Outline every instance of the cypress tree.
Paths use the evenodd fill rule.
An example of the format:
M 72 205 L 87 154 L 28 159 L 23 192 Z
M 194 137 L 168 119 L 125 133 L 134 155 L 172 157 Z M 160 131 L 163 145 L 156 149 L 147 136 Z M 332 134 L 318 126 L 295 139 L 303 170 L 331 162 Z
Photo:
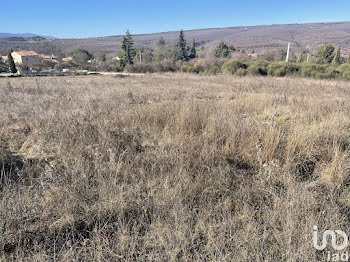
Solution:
M 333 60 L 332 63 L 333 65 L 337 65 L 337 66 L 341 64 L 341 60 L 340 47 L 338 47 L 338 48 L 335 55 Z
M 126 60 L 125 63 L 128 64 L 133 64 L 133 58 L 135 57 L 136 53 L 133 40 L 129 30 L 127 30 L 122 42 L 121 48 L 124 52 L 123 56 Z
M 192 45 L 190 51 L 189 58 L 191 59 L 196 58 L 196 51 L 195 40 L 193 37 Z
M 11 73 L 17 73 L 17 69 L 12 56 L 11 52 L 9 52 L 8 57 L 8 63 Z

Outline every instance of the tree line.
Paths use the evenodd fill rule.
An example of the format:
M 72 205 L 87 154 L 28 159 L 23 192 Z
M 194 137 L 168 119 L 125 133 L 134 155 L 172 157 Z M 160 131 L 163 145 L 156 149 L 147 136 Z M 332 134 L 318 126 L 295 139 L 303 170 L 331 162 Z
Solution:
M 181 65 L 185 65 L 183 71 L 190 71 L 197 72 L 201 71 L 199 66 L 194 66 L 190 60 L 197 58 L 197 45 L 194 37 L 189 45 L 185 38 L 184 31 L 180 30 L 178 38 L 174 44 L 168 44 L 162 36 L 157 42 L 154 48 L 144 47 L 136 47 L 132 35 L 128 29 L 122 39 L 121 46 L 121 52 L 112 60 L 107 61 L 106 55 L 102 53 L 98 53 L 93 55 L 86 50 L 80 48 L 75 50 L 72 54 L 72 62 L 64 62 L 57 65 L 53 65 L 55 69 L 67 68 L 74 69 L 78 68 L 91 70 L 114 71 L 130 70 L 153 71 L 176 71 L 181 70 Z M 332 44 L 327 44 L 319 49 L 313 56 L 306 50 L 300 53 L 297 58 L 291 51 L 291 62 L 302 63 L 306 61 L 317 64 L 324 64 L 336 66 L 350 62 L 350 57 L 346 59 L 342 56 L 340 47 L 336 47 Z M 246 53 L 246 49 L 238 50 L 233 45 L 229 45 L 221 40 L 210 50 L 212 58 L 225 60 L 232 57 L 233 52 L 238 52 L 242 54 Z M 275 61 L 284 61 L 286 56 L 286 50 L 279 50 L 272 58 L 264 57 L 261 53 L 256 59 L 252 59 L 241 57 L 244 61 L 258 60 Z M 8 55 L 8 66 L 14 74 L 17 70 L 10 51 Z M 213 69 L 210 71 L 219 72 L 217 68 L 223 66 L 218 64 L 214 60 Z M 154 65 L 164 64 L 165 67 L 158 70 Z M 203 44 L 200 51 L 204 51 Z M 253 49 L 250 54 L 255 54 Z M 153 68 L 148 68 L 149 63 Z
M 180 61 L 186 62 L 197 57 L 197 55 L 195 39 L 193 38 L 191 46 L 187 45 L 183 30 L 180 31 L 179 36 L 177 42 L 173 45 L 168 45 L 162 36 L 157 42 L 155 50 L 145 47 L 137 49 L 135 48 L 133 39 L 129 30 L 127 30 L 125 35 L 123 38 L 121 46 L 122 54 L 118 57 L 119 59 L 118 61 L 119 67 L 123 69 L 126 65 L 130 65 L 134 64 L 134 60 L 138 58 L 140 62 L 146 62 L 144 63 L 167 61 L 175 62 Z

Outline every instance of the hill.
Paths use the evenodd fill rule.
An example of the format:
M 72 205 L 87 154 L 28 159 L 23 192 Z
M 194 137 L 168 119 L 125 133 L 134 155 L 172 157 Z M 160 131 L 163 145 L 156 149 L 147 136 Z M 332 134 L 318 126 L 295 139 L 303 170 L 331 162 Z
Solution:
M 27 33 L 14 34 L 12 33 L 0 33 L 0 39 L 7 38 L 23 38 L 27 39 L 40 37 L 40 38 L 52 40 L 55 39 L 54 37 L 50 36 L 43 36 L 35 34 Z
M 319 23 L 299 24 L 277 25 L 247 26 L 224 28 L 215 28 L 184 31 L 189 42 L 194 36 L 198 46 L 203 46 L 208 49 L 212 48 L 222 39 L 229 44 L 239 48 L 247 49 L 247 51 L 254 51 L 259 52 L 267 50 L 276 50 L 285 49 L 288 42 L 292 42 L 292 48 L 296 51 L 309 50 L 313 52 L 321 46 L 330 42 L 341 47 L 344 52 L 348 53 L 350 50 L 350 22 L 339 22 L 335 23 Z M 77 48 L 84 48 L 93 53 L 100 52 L 108 54 L 114 53 L 118 51 L 121 43 L 122 36 L 110 36 L 108 37 L 103 37 L 79 39 L 60 39 L 36 41 L 31 40 L 23 41 L 18 41 L 11 39 L 0 39 L 0 52 L 7 52 L 8 48 L 19 49 L 28 49 L 48 54 L 55 53 L 68 53 Z M 141 34 L 133 36 L 136 46 L 143 46 L 154 47 L 157 40 L 162 37 L 170 44 L 177 40 L 178 34 L 177 30 L 172 32 L 167 32 L 148 34 Z

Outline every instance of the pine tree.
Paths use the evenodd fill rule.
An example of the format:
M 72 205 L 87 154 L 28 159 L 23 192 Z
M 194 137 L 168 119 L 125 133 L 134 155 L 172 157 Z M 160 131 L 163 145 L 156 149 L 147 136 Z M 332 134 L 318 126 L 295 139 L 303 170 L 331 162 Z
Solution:
M 340 47 L 338 47 L 338 48 L 335 55 L 333 60 L 332 63 L 332 64 L 337 66 L 341 64 L 341 60 Z
M 177 61 L 186 61 L 188 60 L 187 51 L 187 46 L 186 41 L 185 39 L 183 30 L 181 29 L 179 36 L 178 42 L 176 43 L 174 53 L 174 60 Z
M 9 52 L 8 57 L 8 62 L 10 69 L 11 73 L 17 73 L 17 69 L 12 56 L 12 52 Z
M 133 64 L 133 58 L 135 57 L 136 53 L 133 40 L 129 30 L 127 30 L 122 42 L 121 49 L 122 49 L 124 53 L 122 56 L 125 60 L 126 58 L 125 64 Z
M 196 58 L 196 51 L 195 40 L 193 37 L 192 45 L 190 51 L 189 58 L 191 59 Z
M 334 58 L 334 51 L 335 49 L 333 45 L 332 44 L 328 44 L 320 49 L 316 55 L 317 61 L 317 63 L 322 64 L 328 64 L 332 63 L 332 62 Z
M 230 56 L 230 52 L 231 53 L 229 48 L 224 41 L 221 40 L 215 48 L 213 52 L 214 57 L 217 58 L 226 58 Z

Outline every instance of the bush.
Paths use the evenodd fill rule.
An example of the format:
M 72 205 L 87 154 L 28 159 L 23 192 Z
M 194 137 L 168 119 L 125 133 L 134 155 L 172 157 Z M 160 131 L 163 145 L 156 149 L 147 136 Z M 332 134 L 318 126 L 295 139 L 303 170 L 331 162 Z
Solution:
M 221 68 L 218 66 L 215 65 L 211 67 L 206 70 L 206 73 L 210 75 L 216 75 L 221 73 Z
M 156 72 L 174 72 L 179 70 L 180 68 L 175 64 L 171 62 L 159 62 L 155 64 L 153 64 Z
M 247 73 L 247 69 L 241 68 L 239 68 L 236 73 L 238 76 L 245 76 Z
M 340 73 L 337 68 L 338 67 L 333 66 L 329 66 L 328 69 L 327 67 L 325 73 L 326 79 L 333 79 L 337 78 L 340 74 Z
M 181 72 L 185 73 L 189 73 L 190 69 L 191 66 L 187 65 L 182 65 L 181 70 Z
M 153 65 L 147 64 L 142 63 L 140 64 L 130 64 L 126 65 L 124 69 L 126 72 L 133 73 L 154 73 L 155 71 L 155 69 Z
M 342 72 L 342 76 L 341 74 L 342 79 L 349 80 L 350 80 L 350 70 L 349 70 Z
M 338 67 L 339 72 L 342 73 L 347 72 L 345 71 L 350 71 L 350 63 L 346 63 L 341 65 Z
M 204 72 L 205 70 L 203 66 L 199 64 L 194 64 L 191 68 L 191 72 L 194 73 L 198 74 Z
M 273 76 L 282 77 L 287 75 L 292 76 L 290 75 L 295 75 L 297 74 L 299 70 L 299 66 L 297 64 L 282 62 L 278 63 L 273 63 L 268 66 L 268 75 Z
M 235 74 L 238 70 L 239 69 L 246 69 L 247 67 L 247 65 L 237 60 L 233 60 L 235 61 L 229 61 L 223 64 L 222 68 L 222 72 L 228 74 Z
M 248 67 L 248 70 L 249 74 L 254 75 L 261 75 L 266 76 L 268 71 L 268 67 L 270 63 L 269 63 L 265 61 L 257 61 L 259 62 L 255 62 Z

